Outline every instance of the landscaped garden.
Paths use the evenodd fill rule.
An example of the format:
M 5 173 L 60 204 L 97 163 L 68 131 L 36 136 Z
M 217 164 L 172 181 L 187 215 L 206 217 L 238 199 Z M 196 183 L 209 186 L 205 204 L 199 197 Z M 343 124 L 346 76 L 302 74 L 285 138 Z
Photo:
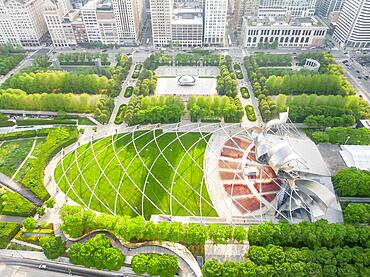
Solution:
M 256 115 L 254 109 L 252 105 L 246 105 L 245 108 L 245 112 L 246 110 L 247 117 L 249 121 L 256 121 L 257 117 L 256 119 Z
M 134 89 L 132 86 L 128 86 L 125 90 L 124 95 L 124 97 L 128 98 L 132 96 Z
M 60 53 L 57 57 L 57 58 L 61 65 L 94 65 L 96 59 L 100 59 L 102 65 L 109 65 L 110 63 L 108 60 L 108 55 L 107 53 L 95 52 L 96 53 L 88 52 L 73 52 L 71 53 Z
M 6 248 L 10 241 L 17 233 L 21 227 L 21 225 L 17 223 L 9 222 L 5 222 L 1 221 L 0 224 L 0 249 L 5 248 Z
M 139 76 L 140 72 L 142 68 L 142 64 L 136 64 L 134 70 L 133 75 L 132 73 L 132 78 L 135 79 L 137 79 Z
M 36 210 L 33 204 L 21 196 L 20 194 L 12 192 L 2 187 L 0 187 L 0 214 L 5 215 L 20 216 L 25 217 L 33 215 L 36 211 Z
M 33 139 L 26 139 L 24 140 L 8 141 L 3 143 L 0 148 L 0 172 L 7 175 L 11 177 L 16 171 L 23 161 L 27 156 L 32 147 L 33 143 Z
M 204 154 L 209 135 L 197 133 L 163 133 L 159 130 L 157 131 L 127 133 L 108 138 L 98 140 L 90 144 L 81 146 L 76 153 L 71 153 L 64 158 L 55 171 L 55 179 L 59 186 L 70 198 L 79 203 L 88 206 L 92 209 L 99 211 L 123 215 L 143 215 L 148 219 L 150 215 L 160 213 L 178 215 L 193 215 L 216 216 L 207 192 L 206 186 L 203 180 L 203 164 Z

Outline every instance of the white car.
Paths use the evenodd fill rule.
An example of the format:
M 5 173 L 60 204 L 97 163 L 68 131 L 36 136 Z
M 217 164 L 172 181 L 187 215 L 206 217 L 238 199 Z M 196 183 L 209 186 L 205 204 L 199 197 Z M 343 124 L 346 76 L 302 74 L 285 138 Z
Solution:
M 41 269 L 45 269 L 48 267 L 44 264 L 40 264 L 38 268 Z

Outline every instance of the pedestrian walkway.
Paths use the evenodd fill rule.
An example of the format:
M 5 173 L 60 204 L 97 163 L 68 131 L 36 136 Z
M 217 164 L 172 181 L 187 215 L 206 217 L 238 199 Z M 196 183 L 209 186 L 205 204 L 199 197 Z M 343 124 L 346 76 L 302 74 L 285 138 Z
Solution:
M 11 222 L 18 223 L 22 223 L 25 218 L 25 217 L 16 216 L 4 215 L 0 215 L 0 221 L 5 222 Z
M 28 154 L 25 159 L 24 159 L 11 178 L 11 180 L 15 180 L 14 179 L 17 175 L 20 170 L 24 165 L 26 162 L 30 157 L 36 145 L 37 141 L 37 137 L 34 137 L 33 145 L 32 146 Z
M 2 173 L 0 173 L 0 183 L 4 184 L 4 186 L 5 186 L 13 191 L 18 193 L 31 202 L 35 205 L 37 206 L 41 206 L 42 205 L 42 201 L 28 189 L 26 188 L 21 184 L 13 180 L 7 176 Z

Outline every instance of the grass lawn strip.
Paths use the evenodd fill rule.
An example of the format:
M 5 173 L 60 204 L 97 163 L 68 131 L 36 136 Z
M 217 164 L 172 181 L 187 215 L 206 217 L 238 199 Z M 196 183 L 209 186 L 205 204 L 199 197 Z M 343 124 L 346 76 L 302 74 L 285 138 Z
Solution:
M 173 175 L 177 174 L 172 170 L 178 167 L 178 163 L 186 152 L 181 150 L 181 145 L 176 139 L 173 133 L 160 134 L 157 138 L 158 147 L 153 143 L 154 135 L 147 132 L 136 132 L 132 135 L 135 141 L 133 145 L 132 139 L 125 134 L 116 136 L 114 142 L 107 138 L 93 142 L 90 146 L 83 146 L 77 149 L 78 154 L 77 159 L 71 158 L 71 154 L 67 155 L 56 170 L 55 177 L 63 191 L 67 192 L 68 196 L 78 202 L 98 211 L 107 211 L 107 207 L 115 213 L 133 215 L 141 214 L 148 218 L 152 214 L 170 210 L 170 191 Z M 199 193 L 202 182 L 203 174 L 201 170 L 197 173 L 192 174 L 193 169 L 189 169 L 189 175 L 183 177 L 191 188 L 195 188 L 196 193 L 189 194 L 182 186 L 176 187 L 173 194 L 185 197 L 183 205 L 181 201 L 172 207 L 176 214 L 181 213 L 190 215 L 189 211 L 200 213 L 199 200 L 194 194 L 203 195 Z M 160 161 L 153 162 L 159 153 L 158 145 L 172 165 L 171 170 L 164 170 L 168 165 L 162 154 Z M 215 214 L 214 209 L 206 206 L 200 210 L 204 210 L 203 215 Z M 173 149 L 180 149 L 180 151 L 164 151 L 163 147 L 171 145 Z M 188 141 L 193 134 L 184 134 L 183 142 Z M 148 187 L 145 191 L 145 197 L 142 192 L 148 178 Z M 199 201 L 191 203 L 189 195 Z M 208 194 L 206 191 L 203 197 L 210 202 Z M 203 161 L 203 154 L 194 159 Z M 178 206 L 185 206 L 188 212 L 184 211 L 184 207 L 178 210 Z M 198 150 L 204 153 L 205 145 Z M 78 173 L 77 162 L 82 174 Z M 151 166 L 154 172 L 147 172 Z M 199 134 L 190 140 L 195 141 Z M 191 159 L 187 159 L 189 164 L 193 163 Z M 112 193 L 110 186 L 117 192 Z M 63 167 L 66 173 L 63 177 Z M 130 195 L 129 199 L 123 195 Z M 192 150 L 193 155 L 198 154 Z M 120 149 L 116 153 L 115 148 Z

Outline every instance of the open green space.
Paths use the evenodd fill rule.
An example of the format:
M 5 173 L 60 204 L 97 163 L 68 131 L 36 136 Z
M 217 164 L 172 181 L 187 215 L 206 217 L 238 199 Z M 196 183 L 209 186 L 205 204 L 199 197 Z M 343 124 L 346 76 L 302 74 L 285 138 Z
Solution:
M 153 214 L 159 214 L 163 213 L 182 216 L 191 215 L 217 216 L 211 204 L 203 177 L 203 159 L 209 135 L 197 133 L 163 133 L 159 130 L 155 132 L 151 131 L 127 133 L 101 139 L 82 146 L 75 152 L 68 154 L 58 166 L 55 172 L 55 179 L 61 189 L 72 199 L 97 211 L 129 216 L 143 215 L 148 219 Z
M 20 140 L 5 142 L 1 145 L 0 150 L 0 172 L 10 177 L 16 172 L 17 168 L 21 165 L 22 161 L 26 158 L 33 145 L 33 139 L 22 139 Z

